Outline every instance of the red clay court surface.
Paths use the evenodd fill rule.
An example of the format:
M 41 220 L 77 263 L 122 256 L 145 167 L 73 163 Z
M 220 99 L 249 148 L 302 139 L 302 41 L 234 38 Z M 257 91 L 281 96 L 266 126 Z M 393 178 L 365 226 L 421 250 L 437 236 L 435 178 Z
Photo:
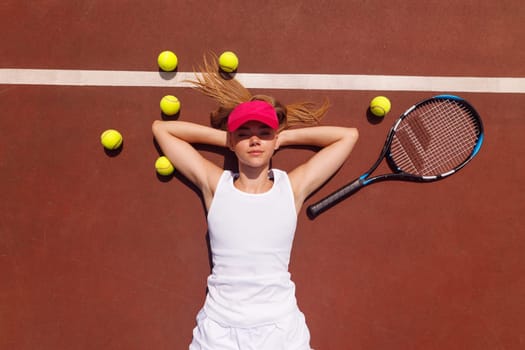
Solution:
M 209 267 L 205 219 L 200 199 L 180 176 L 163 181 L 156 176 L 153 164 L 159 154 L 151 134 L 151 123 L 160 117 L 159 100 L 165 94 L 174 94 L 183 102 L 180 119 L 206 123 L 213 103 L 196 92 L 182 87 L 34 85 L 3 83 L 0 95 L 0 349 L 187 349 L 197 312 L 203 304 Z M 305 204 L 309 205 L 365 171 L 376 158 L 394 118 L 416 101 L 442 92 L 460 95 L 475 105 L 484 120 L 486 139 L 478 157 L 457 175 L 434 184 L 382 183 L 365 189 L 312 221 L 301 211 L 290 269 L 297 288 L 298 302 L 308 321 L 314 349 L 421 350 L 525 349 L 525 288 L 524 149 L 523 145 L 525 92 L 505 93 L 497 92 L 357 90 L 345 91 L 298 89 L 259 89 L 251 90 L 277 96 L 283 102 L 330 99 L 332 107 L 324 123 L 359 127 L 360 140 L 352 156 L 335 177 Z M 395 5 L 386 1 L 268 1 L 262 3 L 239 1 L 53 1 L 25 2 L 6 0 L 1 3 L 0 69 L 51 69 L 157 72 L 156 55 L 164 49 L 174 50 L 179 58 L 179 72 L 190 72 L 208 51 L 234 50 L 240 59 L 239 73 L 334 74 L 510 78 L 525 78 L 524 11 L 523 1 L 403 1 Z M 388 95 L 394 107 L 381 123 L 372 123 L 365 114 L 369 100 L 376 95 Z M 110 127 L 120 130 L 125 138 L 122 153 L 108 157 L 99 142 L 99 134 Z M 310 150 L 282 150 L 275 156 L 274 167 L 288 169 L 312 154 Z M 216 163 L 225 162 L 225 154 L 219 150 L 203 149 Z

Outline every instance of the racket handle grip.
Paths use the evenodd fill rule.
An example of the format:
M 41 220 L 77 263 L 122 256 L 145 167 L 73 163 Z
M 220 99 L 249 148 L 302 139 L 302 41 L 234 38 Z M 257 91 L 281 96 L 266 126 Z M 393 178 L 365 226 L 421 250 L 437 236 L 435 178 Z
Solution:
M 312 219 L 316 217 L 323 212 L 334 206 L 351 195 L 356 192 L 364 186 L 362 178 L 359 178 L 354 181 L 334 192 L 318 202 L 308 206 L 307 210 L 307 214 L 310 219 Z

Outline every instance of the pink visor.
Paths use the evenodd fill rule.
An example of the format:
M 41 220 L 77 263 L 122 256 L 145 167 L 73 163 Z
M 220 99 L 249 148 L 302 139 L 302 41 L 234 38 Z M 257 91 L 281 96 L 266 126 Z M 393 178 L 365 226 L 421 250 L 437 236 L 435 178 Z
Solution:
M 232 132 L 238 129 L 240 126 L 249 121 L 258 121 L 267 125 L 273 129 L 278 129 L 279 123 L 275 110 L 270 104 L 264 101 L 255 100 L 253 101 L 245 102 L 237 105 L 230 114 L 228 118 L 228 131 Z

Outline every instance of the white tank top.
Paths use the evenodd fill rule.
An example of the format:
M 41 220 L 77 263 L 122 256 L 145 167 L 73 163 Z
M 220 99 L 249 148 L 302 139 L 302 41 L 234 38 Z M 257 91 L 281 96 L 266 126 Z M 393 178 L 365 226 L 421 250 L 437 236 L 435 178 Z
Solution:
M 291 185 L 286 172 L 275 169 L 270 172 L 273 176 L 274 183 L 269 191 L 259 194 L 250 194 L 241 191 L 234 186 L 235 174 L 225 170 L 220 179 L 208 213 L 208 227 L 213 263 L 212 273 L 208 278 L 208 292 L 204 308 L 208 317 L 223 325 L 237 327 L 253 327 L 273 323 L 297 308 L 294 284 L 291 280 L 288 270 L 289 260 L 297 222 L 297 215 Z

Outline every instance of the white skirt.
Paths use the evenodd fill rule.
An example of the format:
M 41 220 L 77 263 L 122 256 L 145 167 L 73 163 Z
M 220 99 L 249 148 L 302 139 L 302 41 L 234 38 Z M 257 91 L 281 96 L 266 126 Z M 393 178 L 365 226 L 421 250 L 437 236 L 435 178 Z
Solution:
M 193 339 L 188 350 L 310 350 L 310 334 L 303 313 L 299 310 L 276 323 L 249 328 L 240 328 L 225 326 L 221 325 L 209 318 L 202 309 L 197 316 L 197 325 L 193 331 Z

